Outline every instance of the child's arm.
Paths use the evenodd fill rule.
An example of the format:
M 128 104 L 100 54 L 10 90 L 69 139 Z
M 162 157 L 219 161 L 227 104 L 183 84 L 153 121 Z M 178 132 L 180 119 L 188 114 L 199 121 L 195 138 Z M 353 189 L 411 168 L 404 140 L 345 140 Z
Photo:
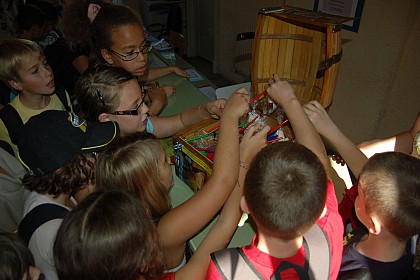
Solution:
M 368 157 L 370 157 L 376 153 L 379 153 L 389 151 L 393 151 L 411 154 L 413 147 L 413 142 L 415 138 L 417 133 L 420 129 L 420 114 L 418 114 L 416 119 L 413 125 L 410 130 L 406 131 L 385 139 L 375 139 L 363 142 L 358 144 L 358 148 Z
M 269 81 L 269 85 L 266 89 L 270 97 L 283 108 L 292 126 L 297 142 L 305 146 L 317 155 L 323 164 L 329 178 L 329 163 L 323 143 L 318 133 L 305 113 L 299 101 L 295 96 L 293 88 L 288 82 L 280 80 L 279 76 L 276 73 Z
M 154 115 L 158 115 L 167 104 L 167 96 L 165 90 L 160 87 L 157 87 L 156 89 L 152 91 L 147 95 L 150 100 L 151 103 L 149 107 L 149 114 Z
M 189 74 L 185 71 L 175 66 L 171 66 L 167 67 L 155 68 L 148 69 L 147 73 L 144 75 L 138 78 L 140 82 L 152 81 L 169 74 L 174 73 L 180 76 L 187 78 L 189 77 Z
M 355 144 L 348 139 L 338 128 L 329 117 L 324 109 L 321 104 L 316 101 L 311 101 L 304 106 L 304 110 L 320 134 L 326 138 L 334 147 L 346 162 L 353 173 L 357 178 L 360 173 L 367 160 L 366 156 L 357 148 Z
M 235 187 L 224 206 L 220 215 L 217 221 L 205 237 L 196 251 L 186 266 L 176 273 L 176 279 L 204 279 L 209 265 L 211 253 L 225 248 L 229 243 L 236 229 L 242 213 L 240 209 L 240 201 L 242 196 L 245 176 L 247 169 L 244 164 L 239 170 L 239 175 L 238 182 Z M 251 126 L 244 136 L 240 145 L 240 158 L 243 163 L 249 164 L 257 153 L 266 145 L 266 135 L 270 128 L 267 126 L 253 136 L 257 126 Z
M 249 110 L 249 97 L 247 91 L 243 87 L 233 94 L 227 103 L 220 121 L 219 135 L 213 165 L 213 173 L 203 187 L 192 197 L 184 203 L 173 209 L 162 217 L 158 225 L 158 230 L 161 243 L 165 251 L 165 255 L 169 257 L 182 249 L 186 241 L 192 237 L 210 221 L 228 198 L 237 182 L 239 170 L 239 139 L 238 120 L 242 116 Z
M 225 99 L 219 99 L 186 110 L 179 114 L 174 115 L 170 116 L 150 116 L 150 119 L 153 125 L 154 129 L 153 133 L 156 137 L 161 138 L 168 137 L 173 135 L 178 132 L 199 122 L 206 119 L 213 118 L 218 119 L 222 114 L 223 108 L 225 107 L 226 101 Z
M 159 115 L 159 114 L 166 106 L 168 102 L 168 97 L 170 97 L 176 90 L 175 86 L 170 85 L 166 85 L 164 86 L 159 86 L 152 90 L 148 92 L 148 98 L 150 99 L 151 103 L 149 106 L 149 114 L 154 115 Z

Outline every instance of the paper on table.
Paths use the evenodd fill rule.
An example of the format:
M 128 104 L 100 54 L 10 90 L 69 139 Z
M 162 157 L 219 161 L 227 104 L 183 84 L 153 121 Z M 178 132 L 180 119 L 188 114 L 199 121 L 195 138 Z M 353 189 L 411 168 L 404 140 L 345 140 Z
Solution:
M 251 83 L 249 82 L 245 83 L 244 83 L 227 86 L 216 89 L 216 95 L 217 99 L 224 98 L 228 99 L 233 92 L 242 87 L 244 87 L 250 94 Z
M 184 70 L 189 74 L 189 77 L 190 81 L 194 82 L 195 81 L 199 81 L 204 79 L 198 71 L 192 68 Z
M 211 101 L 212 101 L 216 100 L 216 96 L 214 88 L 210 86 L 203 86 L 205 87 L 200 87 L 199 90 Z

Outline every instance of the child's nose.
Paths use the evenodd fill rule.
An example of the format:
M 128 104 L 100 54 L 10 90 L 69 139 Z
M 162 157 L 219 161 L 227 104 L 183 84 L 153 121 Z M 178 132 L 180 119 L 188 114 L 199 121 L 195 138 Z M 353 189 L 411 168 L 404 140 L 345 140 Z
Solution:
M 54 74 L 53 73 L 51 68 L 47 66 L 48 67 L 44 67 L 44 76 L 46 77 L 50 77 Z
M 149 111 L 149 107 L 145 104 L 147 103 L 143 103 L 143 104 L 140 108 L 141 112 L 140 110 L 141 114 L 147 114 Z
M 146 60 L 146 58 L 147 54 L 144 54 L 141 52 L 140 51 L 136 59 L 137 61 L 142 62 Z

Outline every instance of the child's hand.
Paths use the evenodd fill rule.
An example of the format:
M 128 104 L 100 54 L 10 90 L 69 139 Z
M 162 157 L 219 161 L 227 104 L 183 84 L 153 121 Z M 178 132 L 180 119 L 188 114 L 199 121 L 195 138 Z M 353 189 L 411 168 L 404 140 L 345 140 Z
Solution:
M 306 104 L 303 107 L 304 112 L 305 112 L 317 130 L 321 135 L 325 135 L 329 130 L 331 126 L 335 126 L 335 125 L 329 117 L 327 113 L 320 103 L 317 101 L 311 101 Z
M 205 108 L 207 113 L 211 118 L 215 119 L 219 119 L 221 116 L 226 104 L 226 99 L 217 99 L 217 100 L 209 102 L 204 105 L 204 109 Z
M 266 125 L 262 128 L 259 132 L 255 133 L 257 126 L 253 125 L 253 126 L 249 127 L 247 131 L 244 135 L 241 142 L 240 147 L 240 158 L 244 163 L 249 164 L 260 150 L 267 145 L 267 134 L 270 129 L 270 127 Z
M 269 79 L 268 83 L 269 84 L 265 86 L 267 92 L 272 100 L 276 102 L 277 104 L 281 105 L 288 101 L 292 99 L 297 99 L 294 93 L 294 91 L 291 85 L 286 81 L 281 81 L 279 75 L 275 74 L 272 79 Z
M 187 78 L 189 78 L 189 74 L 184 70 L 179 68 L 180 67 L 173 66 L 172 68 L 173 72 L 180 76 Z
M 176 91 L 176 87 L 173 85 L 165 85 L 161 87 L 161 88 L 165 90 L 166 96 L 169 97 L 173 95 Z
M 249 103 L 249 95 L 245 88 L 240 88 L 235 92 L 231 95 L 225 107 L 224 113 L 229 114 L 238 119 L 248 112 L 250 108 Z
M 149 99 L 152 104 L 155 104 L 155 106 L 160 105 L 161 105 L 161 109 L 162 108 L 167 105 L 167 97 L 166 93 L 164 89 L 160 87 L 157 87 L 157 89 L 152 91 L 151 93 L 147 95 Z

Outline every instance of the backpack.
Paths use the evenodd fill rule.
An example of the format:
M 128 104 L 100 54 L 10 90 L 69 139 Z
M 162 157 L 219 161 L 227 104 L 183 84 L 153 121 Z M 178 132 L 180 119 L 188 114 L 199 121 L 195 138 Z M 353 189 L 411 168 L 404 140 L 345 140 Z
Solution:
M 41 204 L 34 208 L 28 213 L 25 216 L 19 225 L 18 232 L 19 237 L 28 245 L 31 238 L 36 229 L 45 223 L 51 220 L 56 219 L 62 219 L 69 211 L 69 210 L 61 206 L 54 204 L 46 203 L 48 204 Z
M 303 235 L 303 241 L 305 248 L 306 256 L 305 265 L 304 267 L 285 261 L 282 262 L 277 268 L 270 280 L 281 280 L 280 272 L 291 268 L 296 270 L 301 280 L 318 279 L 330 279 L 330 266 L 331 262 L 330 251 L 330 246 L 328 238 L 323 230 L 319 226 L 315 224 L 308 232 Z M 241 279 L 256 280 L 258 279 L 263 280 L 264 278 L 251 263 L 244 253 L 241 248 L 229 248 L 231 249 L 222 250 L 211 254 L 211 257 L 218 271 L 223 278 L 227 280 L 237 280 Z
M 24 124 L 19 114 L 13 106 L 9 104 L 5 105 L 0 111 L 0 118 L 3 122 L 9 134 L 12 143 L 17 145 L 19 139 L 20 131 Z M 67 102 L 67 95 L 63 87 L 57 85 L 55 93 L 62 103 L 66 111 L 71 111 L 70 107 Z

